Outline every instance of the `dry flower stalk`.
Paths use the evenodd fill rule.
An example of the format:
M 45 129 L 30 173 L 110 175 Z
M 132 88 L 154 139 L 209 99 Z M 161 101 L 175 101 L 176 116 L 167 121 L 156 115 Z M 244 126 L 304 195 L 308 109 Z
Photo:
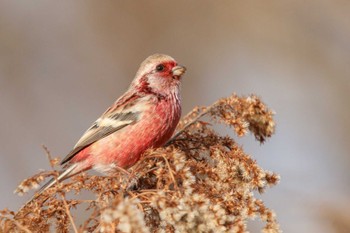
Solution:
M 49 189 L 16 213 L 5 209 L 0 212 L 0 232 L 48 232 L 54 228 L 58 232 L 67 232 L 73 230 L 77 232 L 248 232 L 247 220 L 257 218 L 266 224 L 262 232 L 280 232 L 275 215 L 263 202 L 255 197 L 254 191 L 262 192 L 268 187 L 275 185 L 279 180 L 279 175 L 264 170 L 248 155 L 242 149 L 231 137 L 221 136 L 212 129 L 210 123 L 198 120 L 204 115 L 208 115 L 212 121 L 223 123 L 233 128 L 237 135 L 243 136 L 250 130 L 258 141 L 263 142 L 274 133 L 273 113 L 255 96 L 243 97 L 233 96 L 221 99 L 207 108 L 196 108 L 180 122 L 178 134 L 163 148 L 148 150 L 137 164 L 126 172 L 121 170 L 114 177 L 94 176 L 83 173 L 66 182 Z M 39 173 L 23 181 L 16 191 L 21 194 L 35 187 L 47 177 L 53 177 L 57 174 L 56 170 Z M 96 195 L 96 200 L 65 199 L 65 194 L 69 192 L 78 194 L 83 190 L 88 190 Z M 80 226 L 76 226 L 70 211 L 73 207 L 91 216 Z M 49 156 L 52 167 L 57 161 Z M 88 209 L 82 207 L 88 203 Z

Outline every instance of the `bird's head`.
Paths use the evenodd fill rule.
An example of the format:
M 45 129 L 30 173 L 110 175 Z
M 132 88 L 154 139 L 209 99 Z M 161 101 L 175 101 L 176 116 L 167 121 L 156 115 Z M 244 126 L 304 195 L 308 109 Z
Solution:
M 183 75 L 186 70 L 187 69 L 183 66 L 178 65 L 176 61 L 171 57 L 167 55 L 161 54 L 154 54 L 145 59 L 140 66 L 135 78 L 132 83 L 132 87 L 145 92 L 153 92 L 161 94 L 168 94 L 169 92 L 179 88 L 181 76 Z

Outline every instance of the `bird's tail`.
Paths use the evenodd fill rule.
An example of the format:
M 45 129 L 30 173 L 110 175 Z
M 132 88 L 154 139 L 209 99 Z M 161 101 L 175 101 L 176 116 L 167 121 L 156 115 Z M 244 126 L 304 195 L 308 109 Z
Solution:
M 59 172 L 59 176 L 56 178 L 52 178 L 44 185 L 40 188 L 40 190 L 32 197 L 34 198 L 35 196 L 39 196 L 45 191 L 57 183 L 62 181 L 68 178 L 73 174 L 74 174 L 73 172 L 77 166 L 77 164 L 73 164 L 66 169 Z
M 17 212 L 18 213 L 26 206 L 37 198 L 45 191 L 57 183 L 62 181 L 76 174 L 81 172 L 82 171 L 76 172 L 75 169 L 77 168 L 78 164 L 73 164 L 64 170 L 60 171 L 58 176 L 56 179 L 56 177 L 51 179 L 45 184 L 41 187 L 39 191 L 34 194 L 32 198 L 23 205 Z

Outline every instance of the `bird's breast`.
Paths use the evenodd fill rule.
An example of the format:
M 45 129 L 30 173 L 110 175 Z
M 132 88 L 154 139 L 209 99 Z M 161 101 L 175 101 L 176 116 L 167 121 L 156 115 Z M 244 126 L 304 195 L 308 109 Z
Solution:
M 96 142 L 92 147 L 95 169 L 104 173 L 108 170 L 113 170 L 113 167 L 118 166 L 124 168 L 132 166 L 139 160 L 142 153 L 149 148 L 156 148 L 165 144 L 173 134 L 181 116 L 181 109 L 180 100 L 178 96 L 171 95 L 166 98 L 160 99 L 150 99 L 147 106 L 140 116 L 140 119 L 134 124 L 128 126 Z

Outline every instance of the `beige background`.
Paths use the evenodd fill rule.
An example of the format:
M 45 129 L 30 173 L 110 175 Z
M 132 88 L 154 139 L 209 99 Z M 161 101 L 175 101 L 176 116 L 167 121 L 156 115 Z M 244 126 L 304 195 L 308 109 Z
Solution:
M 218 98 L 234 92 L 241 94 L 257 93 L 271 107 L 276 111 L 277 131 L 275 136 L 262 147 L 250 137 L 239 140 L 247 151 L 265 168 L 280 173 L 282 178 L 280 185 L 269 190 L 262 197 L 276 212 L 284 232 L 349 232 L 350 184 L 349 134 L 350 128 L 350 2 L 346 0 L 326 1 L 170 1 L 22 1 L 0 0 L 0 112 L 1 127 L 0 134 L 0 208 L 17 209 L 28 197 L 17 197 L 11 193 L 21 180 L 49 166 L 40 144 L 46 144 L 54 155 L 63 157 L 72 147 L 85 129 L 119 96 L 126 90 L 141 61 L 150 54 L 157 52 L 167 53 L 189 68 L 182 87 L 184 114 L 194 106 L 209 104 Z M 255 224 L 251 231 L 257 232 Z

